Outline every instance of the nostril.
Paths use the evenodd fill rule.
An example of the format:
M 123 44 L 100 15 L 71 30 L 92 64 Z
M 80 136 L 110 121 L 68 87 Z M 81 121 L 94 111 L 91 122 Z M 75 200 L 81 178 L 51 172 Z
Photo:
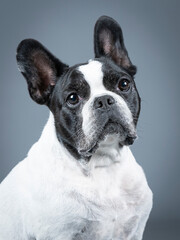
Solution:
M 115 102 L 114 98 L 108 98 L 107 101 L 108 105 L 111 105 L 115 103 Z
M 102 100 L 101 102 L 99 99 L 97 106 L 97 108 L 102 108 L 103 106 Z

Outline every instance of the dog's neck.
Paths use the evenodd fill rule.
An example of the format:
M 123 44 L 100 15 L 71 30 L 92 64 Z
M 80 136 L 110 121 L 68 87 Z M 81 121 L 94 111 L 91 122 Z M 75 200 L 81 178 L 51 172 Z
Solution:
M 89 175 L 92 169 L 101 168 L 105 168 L 109 166 L 114 165 L 118 163 L 122 163 L 128 159 L 132 159 L 132 154 L 130 150 L 127 146 L 120 147 L 117 139 L 115 135 L 111 135 L 106 138 L 102 143 L 100 143 L 99 147 L 88 162 L 86 160 L 80 159 L 78 160 L 74 158 L 64 146 L 63 143 L 59 142 L 56 135 L 55 125 L 54 120 L 54 116 L 50 111 L 50 115 L 39 140 L 33 146 L 30 150 L 28 155 L 35 156 L 30 158 L 32 159 L 36 158 L 36 161 L 42 161 L 42 165 L 48 162 L 49 165 L 52 160 L 55 163 L 59 164 L 63 162 L 71 168 L 75 170 L 76 168 L 80 170 L 81 169 L 85 173 Z M 37 155 L 39 157 L 37 160 Z

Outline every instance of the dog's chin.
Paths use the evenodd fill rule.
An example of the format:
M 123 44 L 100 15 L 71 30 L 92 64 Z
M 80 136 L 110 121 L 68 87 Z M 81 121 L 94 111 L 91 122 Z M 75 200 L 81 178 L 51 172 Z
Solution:
M 107 144 L 107 145 L 111 146 L 115 138 L 117 143 L 118 141 L 119 146 L 121 147 L 125 145 L 132 145 L 137 136 L 136 133 L 131 134 L 127 131 L 125 130 L 123 126 L 118 123 L 112 122 L 108 122 L 104 127 L 102 131 L 98 134 L 96 136 L 91 142 L 91 144 L 89 144 L 89 146 L 83 149 L 79 150 L 79 153 L 84 157 L 91 157 L 96 151 L 99 147 L 100 144 L 105 141 Z M 105 140 L 109 139 L 108 140 L 108 141 Z

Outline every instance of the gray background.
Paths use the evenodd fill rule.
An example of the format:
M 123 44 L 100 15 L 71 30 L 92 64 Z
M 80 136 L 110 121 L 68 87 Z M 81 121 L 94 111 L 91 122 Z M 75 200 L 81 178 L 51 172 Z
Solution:
M 44 106 L 37 105 L 29 97 L 25 81 L 18 71 L 15 58 L 16 48 L 19 42 L 25 38 L 34 38 L 40 41 L 63 61 L 71 65 L 93 58 L 93 29 L 96 19 L 102 15 L 108 15 L 119 21 L 124 33 L 125 43 L 130 55 L 132 62 L 138 66 L 138 73 L 135 78 L 142 100 L 142 109 L 138 127 L 139 139 L 132 148 L 136 159 L 144 169 L 150 186 L 154 194 L 154 206 L 145 232 L 144 239 L 171 240 L 180 239 L 180 181 L 179 177 L 180 165 L 180 148 L 179 143 L 180 133 L 179 129 L 180 117 L 179 97 L 180 81 L 179 77 L 180 35 L 180 1 L 170 0 L 149 1 L 137 0 L 117 1 L 113 0 L 93 1 L 33 1 L 17 1 L 1 0 L 0 5 L 0 130 L 0 182 L 16 164 L 25 157 L 30 147 L 38 138 L 48 117 L 48 109 Z

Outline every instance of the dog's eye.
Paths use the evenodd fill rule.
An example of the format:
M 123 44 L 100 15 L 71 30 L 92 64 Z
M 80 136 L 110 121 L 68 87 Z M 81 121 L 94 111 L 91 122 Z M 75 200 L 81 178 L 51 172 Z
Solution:
M 118 88 L 122 91 L 128 91 L 130 87 L 130 81 L 128 79 L 124 78 L 122 78 L 119 83 L 118 86 Z
M 79 102 L 79 98 L 77 94 L 75 93 L 71 93 L 67 98 L 67 100 L 66 100 L 69 104 L 74 105 L 78 103 Z

